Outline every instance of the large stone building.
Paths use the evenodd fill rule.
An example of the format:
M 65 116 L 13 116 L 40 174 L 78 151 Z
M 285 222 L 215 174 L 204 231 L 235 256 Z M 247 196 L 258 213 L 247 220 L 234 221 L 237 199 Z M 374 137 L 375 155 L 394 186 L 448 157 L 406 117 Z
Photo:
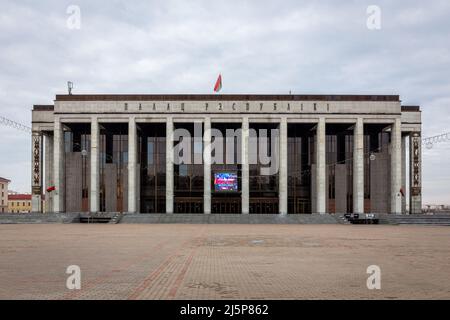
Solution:
M 111 95 L 103 95 L 57 95 L 53 105 L 35 105 L 32 114 L 32 175 L 33 211 L 76 212 L 203 213 L 278 213 L 283 214 L 368 212 L 401 214 L 408 207 L 410 213 L 419 213 L 421 209 L 421 115 L 419 106 L 402 106 L 398 95 Z M 47 200 L 43 209 L 41 195 L 44 191 Z

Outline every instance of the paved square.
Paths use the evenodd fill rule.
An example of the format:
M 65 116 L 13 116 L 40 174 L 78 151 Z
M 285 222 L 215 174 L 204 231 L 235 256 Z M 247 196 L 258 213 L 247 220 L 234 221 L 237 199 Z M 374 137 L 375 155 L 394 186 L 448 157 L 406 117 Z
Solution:
M 159 224 L 135 225 L 129 224 L 107 225 L 60 224 L 56 225 L 0 225 L 0 299 L 7 299 L 341 299 L 374 299 L 423 298 L 450 299 L 450 227 L 335 225 L 213 225 Z M 81 268 L 82 290 L 68 290 L 66 286 L 66 267 L 77 264 Z M 378 265 L 381 269 L 381 290 L 368 290 L 366 286 L 367 275 L 366 270 L 369 265 Z

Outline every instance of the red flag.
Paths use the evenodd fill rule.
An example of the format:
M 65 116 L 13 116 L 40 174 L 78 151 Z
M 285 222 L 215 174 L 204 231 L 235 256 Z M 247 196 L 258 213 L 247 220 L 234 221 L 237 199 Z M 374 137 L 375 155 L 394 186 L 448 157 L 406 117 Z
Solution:
M 404 187 L 400 188 L 400 192 L 402 196 L 402 197 L 406 197 L 405 196 L 403 188 Z
M 55 186 L 51 186 L 46 189 L 48 193 L 49 192 L 54 191 L 56 189 Z
M 214 92 L 219 92 L 221 90 L 222 86 L 222 80 L 221 75 L 220 73 L 214 87 Z

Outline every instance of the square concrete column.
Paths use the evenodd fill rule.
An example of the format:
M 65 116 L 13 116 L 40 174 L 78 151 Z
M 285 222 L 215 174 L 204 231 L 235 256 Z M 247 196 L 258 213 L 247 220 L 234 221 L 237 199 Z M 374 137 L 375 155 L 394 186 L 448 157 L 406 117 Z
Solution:
M 316 135 L 316 184 L 316 202 L 316 209 L 317 213 L 322 214 L 326 214 L 326 149 L 326 127 L 325 118 L 321 117 L 318 122 L 317 126 Z
M 407 166 L 406 162 L 407 156 L 407 139 L 410 137 L 407 135 L 403 135 L 402 138 L 401 148 L 402 152 L 402 185 L 401 187 L 405 195 L 406 196 L 402 196 L 402 214 L 406 214 L 407 212 L 407 208 L 406 187 L 406 172 Z
M 45 177 L 45 200 L 44 213 L 53 212 L 53 207 L 52 203 L 53 199 L 53 192 L 46 192 L 47 188 L 53 186 L 53 136 L 47 133 L 44 137 L 44 145 L 45 161 L 44 165 Z
M 364 213 L 364 129 L 363 118 L 358 118 L 354 130 L 353 157 L 353 213 Z
M 415 132 L 410 135 L 410 195 L 409 206 L 410 214 L 418 214 L 422 213 L 422 198 L 421 193 L 422 171 L 422 143 L 421 139 L 420 132 Z
M 279 170 L 279 214 L 288 214 L 288 174 L 287 170 L 288 162 L 287 147 L 288 141 L 287 118 L 283 117 L 280 123 L 280 138 L 279 165 L 280 163 Z
M 54 142 L 53 165 L 53 170 L 54 178 L 53 182 L 55 189 L 53 196 L 53 212 L 58 213 L 64 212 L 64 189 L 65 187 L 63 182 L 64 180 L 64 135 L 63 126 L 59 118 L 55 118 L 54 127 Z
M 43 147 L 43 139 L 42 132 L 38 131 L 33 131 L 32 134 L 32 176 L 31 174 L 32 179 L 31 183 L 32 187 L 32 197 L 31 204 L 32 206 L 31 211 L 34 213 L 42 213 L 43 208 L 42 205 L 42 196 L 43 176 L 42 167 L 43 155 L 42 151 Z
M 402 167 L 401 163 L 402 159 L 401 153 L 401 119 L 397 118 L 391 128 L 391 143 L 390 147 L 391 159 L 391 186 L 390 190 L 391 198 L 391 214 L 401 214 L 402 210 L 402 197 L 400 191 L 401 187 L 402 171 Z
M 242 206 L 242 214 L 249 214 L 249 156 L 248 154 L 249 150 L 248 146 L 249 142 L 249 121 L 248 117 L 242 117 L 242 126 L 241 151 L 242 173 L 241 189 L 242 188 L 241 196 Z
M 173 130 L 173 121 L 172 117 L 167 117 L 166 122 L 166 214 L 173 214 L 174 198 L 174 160 L 173 139 L 174 135 Z
M 211 214 L 211 120 L 209 116 L 204 119 L 204 132 L 203 136 L 204 148 L 203 156 L 204 176 L 204 214 Z
M 92 117 L 91 122 L 91 139 L 90 162 L 91 163 L 90 170 L 90 212 L 95 213 L 99 211 L 99 157 L 99 141 L 99 125 L 97 117 Z
M 128 128 L 128 213 L 136 213 L 137 209 L 137 161 L 137 137 L 136 122 L 135 117 L 131 116 L 129 119 Z

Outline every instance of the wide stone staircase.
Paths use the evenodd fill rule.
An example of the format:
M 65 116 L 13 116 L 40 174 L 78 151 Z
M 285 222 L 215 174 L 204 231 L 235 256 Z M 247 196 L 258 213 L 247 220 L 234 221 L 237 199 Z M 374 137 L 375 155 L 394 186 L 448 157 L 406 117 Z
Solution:
M 109 222 L 111 224 L 116 224 L 120 223 L 121 220 L 123 216 L 123 213 L 118 212 L 114 214 L 114 215 Z
M 46 214 L 38 213 L 2 213 L 0 216 L 0 224 L 40 224 L 63 223 L 71 223 L 79 221 L 79 213 L 50 213 Z
M 101 223 L 105 224 L 130 223 L 151 223 L 155 224 L 160 223 L 211 224 L 350 224 L 342 215 L 318 214 L 290 214 L 286 215 L 272 214 L 248 214 L 244 215 L 240 214 L 128 214 L 114 212 L 116 213 L 98 213 L 94 214 L 82 213 L 49 213 L 45 214 L 37 213 L 16 214 L 6 213 L 0 214 L 0 224 L 35 224 L 80 223 Z M 396 225 L 409 225 L 450 226 L 450 214 L 436 214 L 432 215 L 428 214 L 406 215 L 378 214 L 379 224 Z
M 118 219 L 117 216 L 121 214 L 117 213 L 105 213 L 101 212 L 103 213 L 84 213 L 80 214 L 79 221 L 77 222 L 82 223 L 114 223 Z
M 211 224 L 340 224 L 345 223 L 339 216 L 326 214 L 322 215 L 318 214 L 290 214 L 286 215 L 272 214 L 250 214 L 246 215 L 240 214 L 130 214 L 114 212 L 112 213 L 50 213 L 44 214 L 38 213 L 16 214 L 0 214 L 0 224 L 35 224 L 58 223 L 114 224 L 121 223 L 133 223 L 137 224 L 142 223 L 151 223 L 155 224 L 160 223 Z
M 334 224 L 341 223 L 336 216 L 327 214 L 323 215 L 315 214 L 289 214 L 287 215 L 271 214 L 191 214 L 124 214 L 121 219 L 120 223 L 165 223 L 208 224 Z
M 450 215 L 446 214 L 427 215 L 427 214 L 402 215 L 401 215 L 386 214 L 379 215 L 379 224 L 402 225 L 427 225 L 434 226 L 432 225 L 443 226 L 450 226 Z

